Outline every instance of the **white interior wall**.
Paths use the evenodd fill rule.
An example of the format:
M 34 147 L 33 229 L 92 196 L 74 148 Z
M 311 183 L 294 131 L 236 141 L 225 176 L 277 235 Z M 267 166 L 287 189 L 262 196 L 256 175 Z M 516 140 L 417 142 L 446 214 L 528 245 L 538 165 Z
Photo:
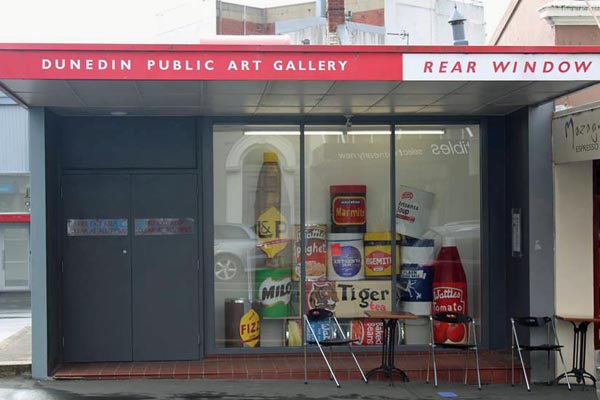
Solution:
M 593 295 L 593 189 L 593 161 L 557 164 L 554 168 L 555 212 L 555 309 L 557 315 L 592 317 L 594 300 Z M 564 347 L 563 354 L 569 370 L 572 362 L 572 351 L 573 329 L 571 324 L 557 319 L 558 338 Z M 587 338 L 586 369 L 594 374 L 595 368 L 593 334 L 593 327 L 588 327 Z M 562 366 L 557 362 L 557 373 L 561 372 Z

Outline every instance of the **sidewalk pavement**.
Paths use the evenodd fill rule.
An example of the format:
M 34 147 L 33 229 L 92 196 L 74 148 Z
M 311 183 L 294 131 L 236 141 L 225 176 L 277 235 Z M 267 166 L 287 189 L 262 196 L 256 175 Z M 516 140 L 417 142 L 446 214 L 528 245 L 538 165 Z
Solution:
M 341 382 L 341 388 L 336 388 L 331 381 L 309 381 L 307 385 L 301 380 L 252 380 L 236 381 L 214 380 L 183 380 L 165 379 L 143 380 L 93 381 L 37 381 L 21 377 L 0 380 L 0 399 L 34 400 L 85 399 L 91 400 L 164 399 L 175 400 L 212 399 L 239 400 L 245 399 L 268 400 L 283 399 L 302 400 L 353 399 L 375 400 L 380 399 L 444 399 L 455 393 L 458 399 L 498 399 L 523 400 L 542 399 L 546 400 L 573 399 L 597 399 L 596 390 L 592 387 L 576 387 L 570 392 L 562 385 L 556 386 L 535 385 L 530 393 L 523 385 L 512 387 L 508 385 L 486 385 L 480 392 L 475 385 L 468 386 L 452 384 L 442 384 L 436 389 L 433 385 L 421 382 L 397 383 L 391 388 L 385 381 L 374 381 L 367 384 L 357 381 Z
M 0 376 L 12 372 L 5 367 L 16 366 L 14 372 L 21 371 L 23 365 L 31 364 L 32 343 L 31 330 L 31 319 L 30 296 L 30 292 L 0 292 Z

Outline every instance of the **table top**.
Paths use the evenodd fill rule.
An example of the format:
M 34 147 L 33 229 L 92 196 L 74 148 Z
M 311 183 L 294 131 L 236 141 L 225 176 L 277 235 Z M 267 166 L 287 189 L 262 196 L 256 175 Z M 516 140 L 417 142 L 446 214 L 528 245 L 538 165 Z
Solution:
M 589 322 L 600 323 L 600 318 L 592 317 L 572 316 L 568 316 L 556 315 L 556 318 L 566 321 L 571 322 Z
M 410 319 L 417 319 L 421 317 L 419 316 L 408 312 L 398 311 L 395 312 L 391 311 L 367 311 L 363 312 L 370 318 L 391 319 L 395 320 Z

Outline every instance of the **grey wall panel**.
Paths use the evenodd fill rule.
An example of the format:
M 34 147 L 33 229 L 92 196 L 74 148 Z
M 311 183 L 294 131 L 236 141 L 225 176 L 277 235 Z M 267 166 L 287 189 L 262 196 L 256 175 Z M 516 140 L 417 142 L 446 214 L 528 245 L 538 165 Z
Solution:
M 493 117 L 486 120 L 482 128 L 482 197 L 481 218 L 482 222 L 481 241 L 484 254 L 482 258 L 485 263 L 483 270 L 483 283 L 482 310 L 486 310 L 482 314 L 487 326 L 485 330 L 484 343 L 488 345 L 490 349 L 506 349 L 510 342 L 507 311 L 507 254 L 506 250 L 507 240 L 505 225 L 509 214 L 506 205 L 507 197 L 506 166 L 506 119 L 502 117 Z
M 166 168 L 196 168 L 196 154 L 195 120 L 191 118 L 148 118 L 123 117 L 119 118 L 65 118 L 62 122 L 62 139 L 63 169 L 120 169 L 143 168 L 153 169 Z
M 528 110 L 525 108 L 512 114 L 507 117 L 507 187 L 506 196 L 507 200 L 506 209 L 510 216 L 506 218 L 505 225 L 508 240 L 506 249 L 508 261 L 507 266 L 507 282 L 508 300 L 507 304 L 509 316 L 525 316 L 530 313 L 529 304 L 529 256 L 528 252 L 529 218 L 529 169 L 528 160 L 529 152 L 528 139 L 529 119 Z M 521 232 L 521 243 L 522 253 L 521 257 L 511 256 L 511 227 L 510 212 L 513 207 L 522 209 L 521 219 L 522 223 Z
M 529 113 L 529 209 L 529 271 L 530 315 L 555 315 L 554 231 L 554 204 L 551 129 L 551 119 L 554 108 L 554 103 L 549 103 L 536 107 L 531 107 Z M 532 380 L 544 381 L 546 372 L 545 368 L 546 356 L 543 352 L 531 353 L 532 367 Z M 541 330 L 532 332 L 531 340 L 541 344 L 546 340 L 545 333 Z
M 47 295 L 46 234 L 46 184 L 44 108 L 33 108 L 29 115 L 30 121 L 29 125 L 30 131 L 32 157 L 31 200 L 32 204 L 30 229 L 31 263 L 31 291 L 32 325 L 32 377 L 36 379 L 42 379 L 48 376 L 48 331 L 47 320 L 48 312 Z
M 46 244 L 47 255 L 46 259 L 47 271 L 47 299 L 48 305 L 47 309 L 48 343 L 48 370 L 53 371 L 56 366 L 62 362 L 61 298 L 62 294 L 60 259 L 60 231 L 61 222 L 59 154 L 58 153 L 59 148 L 58 143 L 59 136 L 58 125 L 58 118 L 46 110 L 45 114 L 46 174 Z
M 0 105 L 0 173 L 29 173 L 29 150 L 28 145 L 29 141 L 28 122 L 28 111 L 17 105 Z

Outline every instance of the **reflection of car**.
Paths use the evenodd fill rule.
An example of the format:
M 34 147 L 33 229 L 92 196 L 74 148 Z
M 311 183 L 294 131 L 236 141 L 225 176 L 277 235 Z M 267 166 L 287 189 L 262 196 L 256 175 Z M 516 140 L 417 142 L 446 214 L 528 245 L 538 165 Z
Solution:
M 255 233 L 251 226 L 240 224 L 223 224 L 214 226 L 214 269 L 215 277 L 220 280 L 229 280 L 233 279 L 243 270 L 253 270 L 260 259 L 265 258 L 264 254 L 261 250 L 257 248 L 257 241 Z

